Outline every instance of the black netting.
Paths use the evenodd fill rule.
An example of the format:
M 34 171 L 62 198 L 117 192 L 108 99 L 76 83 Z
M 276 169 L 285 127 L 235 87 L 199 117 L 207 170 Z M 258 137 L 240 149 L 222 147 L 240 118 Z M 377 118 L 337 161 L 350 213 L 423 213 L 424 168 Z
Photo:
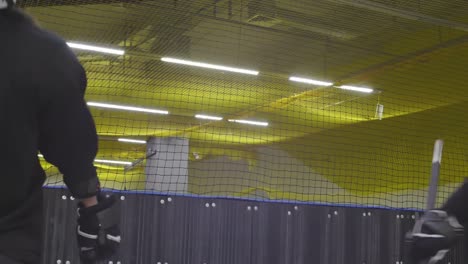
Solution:
M 58 33 L 70 43 L 87 71 L 89 82 L 87 97 L 100 135 L 100 149 L 96 162 L 101 180 L 106 188 L 202 195 L 404 207 L 423 207 L 429 182 L 434 140 L 440 138 L 445 140 L 438 198 L 443 200 L 468 174 L 467 74 L 468 58 L 468 3 L 464 1 L 405 1 L 383 0 L 376 1 L 208 0 L 189 1 L 91 0 L 60 1 L 25 0 L 22 4 L 41 26 Z M 55 169 L 45 164 L 49 177 L 46 185 L 63 185 L 62 179 Z M 115 49 L 114 54 L 85 50 L 76 43 Z M 349 86 L 371 88 L 372 92 L 349 90 Z M 213 69 L 214 65 L 251 70 L 242 72 L 237 69 Z M 144 142 L 123 142 L 118 139 L 140 140 Z

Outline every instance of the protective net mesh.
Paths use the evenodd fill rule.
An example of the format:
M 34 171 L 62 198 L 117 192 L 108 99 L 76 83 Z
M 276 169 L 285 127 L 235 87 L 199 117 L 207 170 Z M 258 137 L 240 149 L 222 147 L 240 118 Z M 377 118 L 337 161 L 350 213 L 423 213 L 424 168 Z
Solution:
M 96 163 L 101 181 L 108 189 L 298 201 L 423 208 L 429 181 L 434 140 L 440 138 L 445 141 L 438 197 L 440 203 L 468 174 L 468 125 L 466 121 L 468 78 L 466 71 L 468 64 L 468 2 L 460 0 L 400 1 L 388 0 L 370 1 L 214 0 L 167 0 L 161 1 L 141 0 L 24 0 L 23 5 L 37 20 L 40 25 L 59 34 L 71 44 L 84 44 L 115 49 L 125 54 L 112 54 L 73 48 L 87 71 L 89 82 L 86 96 L 95 119 L 100 137 L 100 148 Z M 50 165 L 43 163 L 49 176 L 46 185 L 64 185 L 60 173 Z M 374 89 L 355 91 L 354 87 Z

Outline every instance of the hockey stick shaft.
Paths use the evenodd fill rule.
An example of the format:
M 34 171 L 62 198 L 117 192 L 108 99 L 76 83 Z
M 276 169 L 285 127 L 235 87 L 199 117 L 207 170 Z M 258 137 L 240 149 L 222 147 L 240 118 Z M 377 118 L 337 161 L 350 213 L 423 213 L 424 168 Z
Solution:
M 434 145 L 434 149 L 432 162 L 431 177 L 428 193 L 426 205 L 426 209 L 429 210 L 434 209 L 436 202 L 438 184 L 439 180 L 440 170 L 444 141 L 440 139 L 437 139 Z

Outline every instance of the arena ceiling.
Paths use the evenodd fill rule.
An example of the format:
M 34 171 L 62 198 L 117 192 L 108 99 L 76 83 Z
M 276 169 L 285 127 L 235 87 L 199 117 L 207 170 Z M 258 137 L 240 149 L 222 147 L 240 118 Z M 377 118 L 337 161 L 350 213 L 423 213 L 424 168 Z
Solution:
M 136 160 L 144 156 L 145 147 L 116 142 L 119 137 L 143 139 L 153 136 L 183 136 L 191 139 L 193 148 L 203 155 L 218 154 L 213 147 L 204 147 L 207 143 L 242 152 L 261 144 L 278 144 L 311 166 L 333 162 L 343 170 L 350 166 L 363 166 L 376 155 L 375 150 L 394 143 L 396 149 L 404 141 L 408 150 L 399 150 L 400 167 L 421 165 L 427 155 L 412 159 L 413 155 L 430 154 L 433 140 L 439 137 L 453 138 L 458 146 L 448 146 L 456 157 L 456 171 L 445 181 L 449 182 L 466 172 L 468 126 L 466 122 L 468 84 L 468 2 L 460 0 L 447 1 L 349 0 L 237 0 L 169 0 L 165 1 L 113 0 L 82 0 L 66 1 L 26 0 L 23 4 L 42 26 L 56 32 L 68 41 L 98 45 L 126 50 L 124 57 L 77 51 L 78 56 L 88 72 L 89 84 L 86 100 L 168 110 L 170 115 L 152 115 L 92 108 L 101 138 L 101 157 Z M 160 61 L 164 56 L 258 70 L 258 77 L 171 64 Z M 330 177 L 332 181 L 349 189 L 358 189 L 348 177 L 362 177 L 374 182 L 394 176 L 379 174 L 375 168 L 388 164 L 389 160 L 381 159 L 370 170 L 363 169 L 361 174 Z M 333 82 L 335 86 L 344 85 L 372 87 L 375 92 L 366 94 L 336 88 L 294 83 L 287 79 L 292 75 Z M 269 127 L 247 127 L 225 121 L 228 119 L 250 119 L 269 122 Z M 202 121 L 193 117 L 200 113 L 223 116 L 225 120 L 220 122 Z M 377 103 L 384 104 L 383 120 L 376 117 Z M 370 150 L 360 152 L 360 158 L 350 154 L 357 148 Z M 320 149 L 312 155 L 323 157 L 311 158 L 310 148 Z M 329 148 L 332 134 L 336 148 Z M 395 176 L 393 183 L 398 190 L 399 180 Z

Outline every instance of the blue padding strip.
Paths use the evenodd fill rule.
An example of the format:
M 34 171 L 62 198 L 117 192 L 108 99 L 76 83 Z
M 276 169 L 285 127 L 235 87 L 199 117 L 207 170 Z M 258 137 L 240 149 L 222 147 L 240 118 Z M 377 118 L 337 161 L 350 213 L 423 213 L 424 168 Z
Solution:
M 268 203 L 292 204 L 297 205 L 308 205 L 317 206 L 338 207 L 353 208 L 372 209 L 381 209 L 399 211 L 416 211 L 423 212 L 424 210 L 417 208 L 402 208 L 386 206 L 374 205 L 351 204 L 339 203 L 316 202 L 306 201 L 279 200 L 247 198 L 243 197 L 229 196 L 203 195 L 191 194 L 186 194 L 150 191 L 136 190 L 118 190 L 102 188 L 103 191 L 116 193 L 123 194 L 132 194 L 151 195 L 164 196 L 183 197 L 203 199 L 224 199 Z M 67 190 L 67 188 L 63 186 L 44 186 L 44 188 L 49 189 L 62 189 Z

